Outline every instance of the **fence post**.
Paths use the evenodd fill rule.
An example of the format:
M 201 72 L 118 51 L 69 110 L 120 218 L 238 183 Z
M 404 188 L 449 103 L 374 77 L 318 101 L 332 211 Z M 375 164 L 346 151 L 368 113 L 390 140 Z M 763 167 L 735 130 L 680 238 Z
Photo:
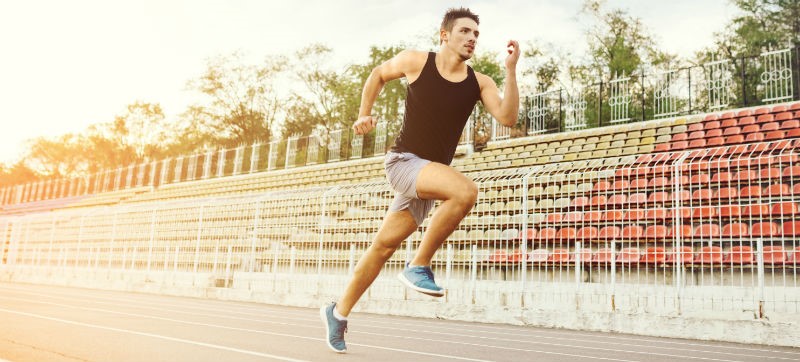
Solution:
M 616 283 L 616 242 L 614 238 L 611 241 L 611 281 L 610 285 L 611 293 L 611 310 L 612 312 L 616 311 L 615 291 Z
M 195 251 L 193 266 L 193 273 L 197 274 L 198 270 L 199 259 L 200 247 L 201 238 L 202 234 L 203 224 L 204 209 L 205 205 L 204 204 L 200 206 L 198 225 L 197 234 L 196 240 Z
M 148 253 L 146 267 L 146 271 L 149 273 L 151 269 L 152 254 L 155 237 L 155 229 L 157 208 L 153 208 L 151 219 L 150 234 Z
M 260 222 L 261 214 L 261 200 L 256 200 L 256 207 L 253 228 L 251 235 L 251 242 L 249 264 L 250 264 L 248 272 L 255 272 L 256 257 L 255 252 L 256 245 L 256 241 L 258 236 L 258 230 Z
M 758 314 L 758 318 L 761 319 L 765 318 L 764 307 L 765 293 L 764 282 L 765 284 L 764 275 L 764 270 L 763 247 L 763 239 L 758 237 L 757 242 L 757 264 L 758 286 L 758 303 L 757 308 Z
M 682 245 L 682 240 L 683 224 L 682 215 L 680 211 L 682 207 L 682 200 L 679 194 L 681 186 L 680 177 L 682 172 L 681 167 L 690 154 L 689 152 L 684 152 L 673 165 L 672 172 L 672 192 L 673 198 L 672 202 L 674 206 L 673 219 L 673 229 L 677 228 L 674 236 L 675 238 L 673 245 L 678 246 Z M 676 253 L 675 263 L 673 267 L 674 271 L 674 276 L 676 288 L 676 306 L 678 315 L 682 314 L 682 299 L 684 291 L 683 255 L 683 251 L 681 247 L 673 248 Z

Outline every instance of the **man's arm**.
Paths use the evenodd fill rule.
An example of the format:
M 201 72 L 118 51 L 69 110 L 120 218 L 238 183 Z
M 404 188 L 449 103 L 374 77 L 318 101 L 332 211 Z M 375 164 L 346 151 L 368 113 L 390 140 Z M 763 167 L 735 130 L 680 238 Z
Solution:
M 359 111 L 359 118 L 352 127 L 357 134 L 362 135 L 367 133 L 374 128 L 377 122 L 371 115 L 373 105 L 383 87 L 387 82 L 404 77 L 410 78 L 412 80 L 417 78 L 421 70 L 424 65 L 426 53 L 424 52 L 409 50 L 403 50 L 392 58 L 374 68 L 364 84 Z
M 516 66 L 520 53 L 518 42 L 511 40 L 507 46 L 513 47 L 505 62 L 506 70 L 506 75 L 503 98 L 500 98 L 499 89 L 493 80 L 490 77 L 476 72 L 481 90 L 481 100 L 487 110 L 497 121 L 506 126 L 511 127 L 515 125 L 518 117 L 519 103 L 519 96 L 516 77 Z

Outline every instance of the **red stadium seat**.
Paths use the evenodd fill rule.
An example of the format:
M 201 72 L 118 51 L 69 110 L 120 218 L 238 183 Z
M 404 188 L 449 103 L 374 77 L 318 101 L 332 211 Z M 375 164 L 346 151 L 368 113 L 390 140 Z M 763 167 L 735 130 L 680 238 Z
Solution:
M 680 225 L 678 226 L 672 226 L 668 234 L 668 238 L 677 238 L 679 232 L 682 238 L 689 238 L 693 237 L 693 230 L 691 225 Z
M 578 261 L 577 257 L 580 256 L 580 262 L 583 263 L 587 263 L 591 262 L 592 254 L 593 254 L 591 249 L 586 248 L 582 248 L 579 252 L 573 252 L 570 256 L 570 261 L 572 262 L 576 262 Z
M 624 212 L 622 211 L 609 210 L 604 212 L 603 216 L 602 221 L 619 221 L 623 220 Z
M 630 186 L 633 189 L 643 189 L 647 188 L 648 180 L 647 178 L 638 178 L 631 181 Z
M 756 123 L 764 123 L 773 122 L 774 120 L 774 115 L 770 114 L 762 114 L 756 118 Z
M 665 152 L 670 151 L 670 146 L 672 146 L 668 143 L 661 143 L 655 145 L 653 152 Z
M 693 124 L 689 124 L 687 128 L 687 131 L 690 132 L 696 131 L 703 130 L 703 123 L 691 123 Z
M 589 198 L 585 196 L 580 196 L 575 198 L 570 202 L 570 206 L 574 208 L 580 208 L 588 206 L 590 202 Z
M 574 223 L 581 222 L 583 219 L 583 213 L 579 211 L 572 211 L 574 212 L 569 212 L 565 213 L 562 222 L 569 223 Z
M 790 194 L 790 190 L 789 185 L 785 184 L 773 184 L 775 185 L 770 185 L 765 189 L 764 195 L 770 197 L 781 196 Z
M 613 185 L 612 190 L 626 190 L 630 188 L 630 184 L 628 180 L 617 180 L 619 181 L 615 181 Z
M 724 199 L 738 198 L 738 189 L 734 187 L 730 187 L 726 188 L 721 188 L 717 190 L 715 198 Z
M 548 224 L 557 224 L 562 222 L 563 220 L 563 214 L 561 213 L 551 213 L 546 215 L 545 220 Z
M 627 199 L 627 195 L 623 194 L 616 194 L 611 196 L 608 200 L 607 204 L 610 206 L 622 206 L 626 204 Z
M 485 260 L 488 262 L 492 262 L 496 263 L 507 262 L 508 260 L 507 250 L 496 250 Z
M 692 200 L 700 202 L 705 201 L 710 201 L 713 197 L 713 190 L 709 189 L 697 189 L 699 190 L 695 190 L 692 194 Z
M 753 204 L 749 205 L 745 205 L 742 211 L 742 216 L 758 217 L 762 217 L 770 215 L 770 204 Z
M 706 219 L 714 217 L 717 215 L 717 208 L 715 207 L 698 207 L 693 209 L 692 214 L 692 218 L 696 219 L 701 218 Z
M 763 247 L 763 260 L 765 264 L 782 264 L 786 262 L 787 258 L 787 253 L 782 245 L 769 245 Z
M 675 133 L 677 134 L 673 134 L 670 140 L 671 142 L 684 141 L 688 140 L 689 136 L 689 134 L 687 133 Z
M 753 115 L 757 116 L 760 115 L 767 114 L 770 112 L 770 108 L 766 107 L 762 107 L 758 108 L 753 111 Z
M 714 173 L 714 174 L 711 179 L 712 184 L 713 183 L 725 183 L 729 182 L 733 179 L 733 175 L 731 172 L 723 171 L 724 172 L 720 172 Z
M 732 224 L 727 224 L 723 227 L 722 232 L 722 237 L 741 237 L 749 235 L 749 226 L 744 223 L 730 223 Z
M 704 117 L 704 122 L 713 121 L 715 121 L 719 119 L 719 115 L 717 114 L 709 114 Z
M 637 239 L 641 238 L 643 234 L 643 230 L 642 226 L 636 225 L 628 225 L 630 226 L 625 226 L 622 230 L 621 234 L 621 238 L 626 239 Z
M 750 125 L 746 125 L 741 128 L 741 133 L 744 134 L 748 134 L 752 133 L 759 132 L 760 128 L 760 126 L 756 124 L 748 124 Z
M 612 253 L 610 248 L 602 248 L 597 250 L 592 257 L 591 261 L 594 263 L 611 263 Z
M 718 224 L 700 224 L 694 231 L 694 237 L 720 237 L 720 228 Z
M 645 193 L 634 193 L 630 195 L 628 199 L 628 203 L 634 205 L 634 206 L 638 206 L 647 202 L 647 194 Z
M 653 155 L 649 154 L 642 154 L 641 156 L 640 154 L 634 163 L 637 164 L 647 164 L 653 161 Z
M 703 246 L 695 257 L 694 262 L 698 264 L 718 264 L 722 263 L 723 257 L 722 248 L 718 246 Z
M 796 203 L 792 202 L 781 202 L 773 205 L 771 211 L 772 215 L 776 216 L 779 215 L 785 216 L 798 214 L 798 207 Z
M 666 260 L 667 254 L 664 247 L 648 247 L 640 260 L 640 263 L 655 264 L 663 264 Z
M 580 239 L 596 239 L 598 236 L 598 229 L 595 227 L 588 226 L 590 227 L 584 227 L 578 230 L 576 238 Z
M 587 222 L 596 222 L 601 221 L 602 216 L 602 212 L 600 211 L 588 211 L 584 213 L 584 221 Z
M 651 221 L 660 221 L 665 219 L 670 218 L 670 210 L 668 209 L 648 209 L 645 215 L 645 219 Z
M 760 142 L 765 140 L 765 134 L 760 132 L 755 132 L 753 133 L 748 133 L 745 139 L 745 142 Z
M 671 142 L 670 145 L 670 150 L 683 150 L 687 149 L 688 145 L 688 141 L 678 141 L 674 142 Z
M 744 245 L 736 245 L 738 246 L 733 246 L 729 252 L 726 256 L 724 260 L 725 263 L 738 264 L 749 264 L 753 263 L 754 259 L 754 255 L 752 250 L 750 246 Z
M 770 123 L 765 123 L 761 124 L 760 129 L 761 132 L 766 133 L 770 131 L 780 130 L 780 126 L 779 123 L 775 122 L 768 122 Z
M 739 119 L 738 124 L 739 126 L 743 126 L 748 125 L 755 124 L 756 119 L 752 116 L 748 115 Z
M 638 248 L 632 247 L 622 248 L 616 260 L 617 263 L 625 263 L 629 264 L 634 263 L 638 263 L 640 258 L 640 253 Z
M 667 237 L 668 231 L 666 226 L 662 225 L 651 225 L 646 228 L 644 234 L 644 238 L 649 239 L 662 239 Z
M 778 113 L 775 116 L 775 121 L 780 122 L 790 120 L 794 117 L 793 116 L 792 112 L 786 111 Z
M 785 236 L 800 236 L 800 221 L 787 221 L 783 223 L 782 228 L 782 234 Z
M 564 227 L 560 229 L 559 228 L 556 238 L 560 240 L 571 240 L 575 239 L 577 235 L 577 231 L 576 228 L 572 227 Z
M 719 216 L 722 217 L 739 217 L 741 213 L 741 207 L 738 205 L 723 205 L 725 206 L 720 206 L 719 210 Z
M 519 263 L 525 260 L 522 259 L 527 255 L 523 255 L 523 253 L 518 249 L 514 249 L 508 256 L 508 262 L 513 263 Z
M 771 112 L 774 113 L 778 113 L 786 111 L 789 108 L 785 105 L 775 105 L 777 106 L 773 106 Z
M 800 195 L 800 183 L 796 183 L 792 188 L 792 194 L 795 195 Z
M 590 205 L 593 206 L 602 206 L 606 204 L 609 198 L 605 195 L 599 195 L 597 196 L 593 196 L 590 201 Z
M 721 124 L 719 121 L 711 121 L 703 123 L 703 128 L 704 130 L 708 130 L 719 129 Z
M 730 138 L 731 139 L 727 140 L 723 137 L 715 137 L 707 139 L 706 146 L 711 147 L 715 147 L 725 145 L 726 143 L 733 144 L 737 144 L 743 142 L 741 141 L 737 141 L 737 137 L 743 139 L 743 137 L 739 135 L 735 135 L 733 136 L 729 136 Z
M 737 126 L 728 126 L 728 127 L 724 129 L 723 134 L 725 136 L 739 135 L 743 132 L 741 132 L 741 128 Z
M 800 263 L 800 246 L 796 246 L 792 253 L 787 256 L 787 263 L 796 265 Z
M 725 120 L 732 119 L 735 117 L 735 113 L 731 111 L 726 111 L 728 112 L 724 112 L 719 116 L 719 120 Z
M 598 238 L 601 239 L 609 240 L 618 238 L 621 232 L 620 228 L 616 226 L 608 226 L 601 228 L 598 235 Z
M 627 211 L 625 214 L 624 220 L 631 221 L 636 221 L 645 219 L 645 210 L 641 209 L 634 209 Z
M 600 192 L 609 190 L 611 186 L 611 183 L 607 181 L 599 181 L 594 184 L 592 191 Z
M 778 227 L 776 223 L 770 222 L 760 222 L 758 223 L 754 223 L 752 227 L 750 232 L 751 236 L 777 236 L 779 235 L 778 231 Z
M 710 176 L 707 174 L 696 174 L 692 176 L 691 175 L 690 182 L 692 184 L 708 184 L 710 181 Z
M 772 131 L 766 134 L 765 139 L 767 141 L 784 139 L 786 136 L 786 131 L 780 130 L 776 131 Z
M 792 120 L 787 120 L 782 122 L 780 128 L 784 130 L 790 130 L 800 128 L 800 120 L 794 119 L 790 119 Z
M 796 102 L 798 103 L 793 103 L 790 105 L 789 106 L 789 110 L 800 110 L 800 102 Z
M 689 246 L 674 247 L 666 256 L 665 263 L 674 263 L 681 262 L 685 264 L 693 263 L 694 258 L 694 254 L 693 249 Z
M 792 167 L 787 167 L 783 170 L 782 175 L 782 177 L 800 177 L 800 166 L 790 166 Z
M 549 227 L 551 228 L 544 228 L 538 231 L 538 239 L 543 240 L 552 240 L 556 239 L 557 232 L 556 228 Z
M 781 177 L 781 172 L 780 168 L 776 168 L 775 167 L 771 168 L 767 168 L 760 170 L 759 175 L 759 179 L 780 179 Z
M 694 149 L 695 148 L 699 148 L 706 147 L 707 145 L 707 141 L 704 139 L 696 139 L 691 141 L 690 141 L 688 145 L 688 148 Z
M 532 240 L 536 238 L 537 236 L 537 230 L 534 228 L 528 228 L 526 234 L 525 231 L 520 231 L 518 238 L 518 240 L 522 240 L 525 237 L 527 237 L 527 240 Z
M 688 137 L 684 139 L 676 139 L 673 135 L 672 141 L 686 140 L 686 139 L 690 140 L 701 139 L 705 138 L 705 131 L 699 130 L 701 131 L 696 131 L 689 133 Z
M 667 192 L 655 192 L 651 193 L 647 200 L 647 202 L 652 203 L 662 203 L 669 202 L 670 200 L 669 193 Z
M 761 186 L 747 186 L 742 188 L 739 194 L 740 199 L 741 198 L 756 198 L 761 197 L 762 193 L 762 189 Z
M 559 249 L 554 249 L 552 253 L 549 255 L 548 260 L 549 262 L 560 263 L 564 263 L 569 262 L 569 251 L 566 249 L 557 248 Z
M 546 249 L 536 249 L 530 252 L 528 256 L 528 260 L 532 263 L 542 263 L 546 262 L 549 258 L 550 252 Z
M 715 129 L 707 130 L 705 135 L 707 139 L 717 138 L 718 137 L 722 137 L 723 135 L 723 131 L 721 128 L 717 128 Z

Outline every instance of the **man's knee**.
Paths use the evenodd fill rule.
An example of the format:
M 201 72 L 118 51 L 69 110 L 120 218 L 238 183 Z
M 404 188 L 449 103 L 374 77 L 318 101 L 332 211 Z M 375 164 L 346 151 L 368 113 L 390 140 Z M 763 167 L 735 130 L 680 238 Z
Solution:
M 376 240 L 372 245 L 373 250 L 382 258 L 387 261 L 394 253 L 398 247 L 398 245 L 379 240 Z
M 473 207 L 477 200 L 478 196 L 478 188 L 476 184 L 472 180 L 468 180 L 462 184 L 457 193 L 455 199 L 464 207 L 469 210 Z

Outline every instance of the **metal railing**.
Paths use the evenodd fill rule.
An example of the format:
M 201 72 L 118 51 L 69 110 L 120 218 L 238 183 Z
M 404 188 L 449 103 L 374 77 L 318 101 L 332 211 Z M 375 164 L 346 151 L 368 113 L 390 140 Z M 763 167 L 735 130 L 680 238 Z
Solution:
M 439 282 L 449 290 L 445 302 L 454 305 L 476 305 L 550 309 L 566 308 L 670 315 L 700 312 L 751 313 L 756 318 L 800 312 L 800 212 L 797 207 L 800 200 L 800 140 L 782 140 L 774 142 L 733 145 L 685 151 L 584 160 L 469 174 L 481 190 L 476 205 L 434 257 L 433 268 Z M 152 203 L 0 217 L 0 229 L 8 247 L 3 253 L 3 268 L 32 270 L 43 275 L 62 275 L 69 270 L 166 273 L 207 276 L 211 284 L 193 282 L 196 287 L 216 286 L 310 296 L 337 296 L 344 288 L 357 261 L 373 239 L 394 194 L 384 182 L 248 195 Z M 424 298 L 407 292 L 394 278 L 424 237 L 430 218 L 399 247 L 367 294 L 366 299 Z

